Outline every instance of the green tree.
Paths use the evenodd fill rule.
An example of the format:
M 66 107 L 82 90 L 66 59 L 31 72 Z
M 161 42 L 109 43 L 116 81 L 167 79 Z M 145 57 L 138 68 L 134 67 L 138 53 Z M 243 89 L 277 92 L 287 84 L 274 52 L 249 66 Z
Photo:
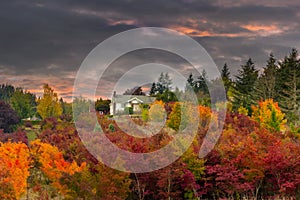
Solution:
M 206 71 L 204 69 L 201 74 L 195 82 L 194 84 L 195 92 L 200 93 L 204 94 L 202 95 L 206 95 L 210 92 L 208 92 L 208 88 L 207 84 L 209 84 L 209 82 Z
M 242 65 L 236 78 L 233 94 L 233 98 L 232 102 L 233 108 L 236 112 L 237 111 L 239 107 L 243 107 L 247 109 L 249 114 L 251 115 L 251 105 L 254 101 L 252 95 L 254 88 L 255 82 L 257 81 L 258 75 L 258 70 L 256 70 L 253 62 L 251 58 L 249 58 L 245 65 Z
M 2 84 L 1 86 L 0 84 L 0 100 L 2 100 L 6 102 L 7 103 L 9 103 L 10 99 L 15 91 L 16 90 L 14 86 L 6 84 Z
M 77 117 L 81 114 L 87 113 L 89 110 L 91 103 L 90 101 L 80 96 L 81 97 L 75 97 L 72 104 L 73 108 L 73 114 L 74 120 L 77 120 Z
M 122 94 L 125 95 L 141 95 L 145 96 L 145 93 L 143 91 L 141 86 L 137 86 L 139 87 L 134 87 L 130 89 L 128 89 Z
M 64 101 L 62 97 L 61 97 L 59 101 L 60 104 L 62 109 L 62 114 L 66 116 L 71 117 L 72 115 L 72 104 L 65 101 Z
M 38 98 L 38 103 L 37 110 L 38 114 L 43 118 L 41 119 L 45 119 L 49 117 L 58 117 L 62 114 L 63 110 L 59 102 L 58 96 L 51 87 L 47 84 L 46 84 L 43 86 L 44 90 L 43 96 L 39 99 Z
M 11 105 L 13 109 L 17 111 L 18 114 L 21 118 L 22 119 L 34 116 L 36 107 L 36 96 L 28 92 L 23 92 L 23 90 L 21 89 L 17 89 L 13 94 L 10 101 L 11 101 Z
M 156 83 L 154 82 L 153 81 L 149 94 L 150 96 L 154 96 L 155 95 L 157 91 L 156 87 Z
M 227 93 L 232 85 L 232 81 L 230 77 L 230 73 L 229 69 L 227 65 L 227 63 L 225 63 L 222 69 L 221 74 L 221 75 L 225 89 L 225 90 Z
M 169 75 L 168 73 L 161 73 L 159 79 L 158 77 L 158 82 L 156 84 L 157 91 L 161 94 L 162 94 L 166 91 L 167 91 L 171 90 L 172 80 Z
M 194 89 L 195 85 L 195 83 L 194 78 L 192 73 L 191 73 L 188 78 L 187 81 L 186 88 L 185 86 L 185 91 L 188 92 L 192 89 Z
M 108 114 L 110 110 L 110 105 L 111 101 L 107 99 L 108 100 L 103 100 L 101 97 L 99 100 L 98 98 L 96 102 L 95 103 L 95 109 L 98 111 L 102 111 L 104 114 Z
M 263 72 L 259 78 L 255 85 L 255 91 L 254 96 L 256 100 L 257 101 L 269 99 L 277 99 L 278 93 L 277 89 L 276 89 L 278 65 L 275 63 L 277 62 L 273 54 L 271 53 L 267 62 L 267 64 L 265 68 L 264 67 Z
M 279 79 L 278 83 L 279 99 L 278 97 L 279 103 L 279 104 L 282 110 L 286 115 L 289 121 L 295 123 L 299 120 L 300 100 L 300 61 L 298 58 L 298 53 L 296 49 L 293 49 L 289 56 L 286 56 L 283 61 L 279 63 L 280 67 L 278 71 L 278 79 Z
M 165 91 L 161 94 L 157 94 L 157 98 L 155 99 L 160 100 L 161 100 L 166 103 L 167 102 L 173 102 L 178 101 L 178 100 L 175 93 L 171 91 L 167 90 L 168 91 Z
M 183 130 L 185 129 L 190 122 L 191 120 L 191 116 L 188 115 L 194 115 L 193 111 L 189 110 L 193 107 L 185 103 L 177 102 L 173 105 L 172 110 L 167 121 L 167 126 L 171 128 L 176 131 Z

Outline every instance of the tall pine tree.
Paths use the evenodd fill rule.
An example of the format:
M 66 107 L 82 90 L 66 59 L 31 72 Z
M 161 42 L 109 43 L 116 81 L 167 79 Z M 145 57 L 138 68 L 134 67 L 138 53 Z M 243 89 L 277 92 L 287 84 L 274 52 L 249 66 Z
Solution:
M 230 73 L 227 63 L 225 63 L 222 69 L 221 74 L 222 79 L 225 89 L 226 93 L 228 92 L 232 84 L 232 81 L 230 77 Z
M 245 65 L 242 65 L 238 75 L 237 74 L 233 93 L 233 103 L 232 101 L 233 110 L 237 111 L 239 107 L 243 107 L 247 109 L 249 114 L 251 114 L 251 105 L 253 101 L 253 94 L 255 82 L 257 81 L 258 75 L 258 70 L 256 70 L 253 62 L 251 58 L 249 58 Z
M 279 99 L 278 97 L 280 107 L 285 113 L 289 121 L 293 123 L 300 124 L 296 122 L 299 121 L 300 107 L 300 61 L 298 58 L 298 53 L 296 49 L 293 49 L 289 55 L 285 57 L 283 61 L 279 63 L 280 67 L 279 71 L 278 72 L 278 79 L 279 79 L 278 83 Z
M 255 99 L 257 102 L 261 100 L 272 99 L 276 100 L 278 99 L 277 84 L 277 73 L 279 68 L 278 67 L 277 62 L 273 54 L 271 53 L 268 60 L 267 59 L 267 64 L 265 68 L 264 67 L 263 72 L 256 83 L 255 87 L 255 91 L 254 95 Z

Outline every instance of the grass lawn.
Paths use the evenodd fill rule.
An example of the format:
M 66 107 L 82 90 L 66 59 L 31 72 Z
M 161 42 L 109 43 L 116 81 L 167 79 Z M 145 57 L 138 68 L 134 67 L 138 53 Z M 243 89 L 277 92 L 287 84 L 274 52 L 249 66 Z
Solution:
M 29 127 L 25 127 L 25 131 L 27 132 L 28 141 L 29 143 L 37 138 L 37 136 L 39 133 L 40 129 L 40 125 L 35 125 L 31 128 Z

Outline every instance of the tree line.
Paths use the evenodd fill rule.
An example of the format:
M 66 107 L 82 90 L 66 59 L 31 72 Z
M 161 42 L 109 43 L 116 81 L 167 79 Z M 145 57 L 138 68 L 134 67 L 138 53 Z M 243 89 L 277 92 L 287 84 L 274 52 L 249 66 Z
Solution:
M 30 119 L 39 120 L 45 119 L 50 117 L 54 117 L 62 119 L 66 119 L 71 122 L 73 117 L 73 111 L 72 104 L 73 102 L 74 107 L 76 111 L 75 112 L 81 109 L 88 109 L 91 104 L 92 103 L 81 97 L 75 97 L 72 103 L 65 102 L 63 98 L 59 98 L 57 93 L 47 84 L 43 84 L 43 95 L 37 98 L 35 94 L 18 87 L 18 88 L 8 84 L 2 84 L 0 87 L 0 129 L 2 129 L 6 132 L 11 132 L 15 130 L 22 121 Z M 102 98 L 95 100 L 95 108 L 97 111 L 101 111 L 106 114 L 110 113 L 109 112 L 109 108 L 110 100 L 104 100 Z
M 243 109 L 250 117 L 253 111 L 250 105 L 257 105 L 259 101 L 271 99 L 278 103 L 281 109 L 285 114 L 289 122 L 294 124 L 299 125 L 300 107 L 300 61 L 297 49 L 292 49 L 290 53 L 282 59 L 276 59 L 273 53 L 270 54 L 265 67 L 264 66 L 260 74 L 253 61 L 250 57 L 246 63 L 241 66 L 236 75 L 232 77 L 229 69 L 230 67 L 225 63 L 221 71 L 221 76 L 226 92 L 229 103 L 229 110 L 236 112 L 242 112 Z M 200 104 L 210 105 L 209 98 L 209 93 L 207 85 L 213 85 L 215 81 L 221 81 L 219 80 L 209 80 L 206 75 L 205 70 L 198 78 L 194 78 L 192 74 L 188 77 L 187 82 L 190 87 L 196 92 Z M 204 98 L 206 100 L 201 102 Z

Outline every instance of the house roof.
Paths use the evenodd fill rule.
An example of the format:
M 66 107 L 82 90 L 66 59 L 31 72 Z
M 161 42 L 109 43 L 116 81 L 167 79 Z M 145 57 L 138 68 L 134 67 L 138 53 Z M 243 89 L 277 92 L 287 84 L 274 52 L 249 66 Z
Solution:
M 141 103 L 148 104 L 149 104 L 155 101 L 155 99 L 157 98 L 153 97 L 138 95 L 116 95 L 112 98 L 112 102 L 121 103 L 129 102 L 135 99 L 141 102 Z

